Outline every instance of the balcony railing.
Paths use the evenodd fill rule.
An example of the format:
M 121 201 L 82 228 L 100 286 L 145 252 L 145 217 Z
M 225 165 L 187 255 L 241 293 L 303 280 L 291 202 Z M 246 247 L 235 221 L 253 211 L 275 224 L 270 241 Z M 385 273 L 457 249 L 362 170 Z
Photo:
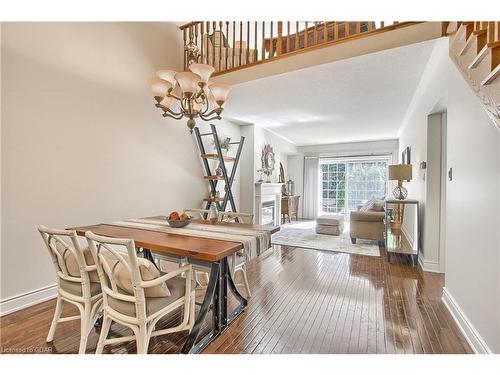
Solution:
M 226 21 L 196 21 L 184 25 L 179 28 L 183 31 L 184 46 L 191 41 L 197 45 L 200 56 L 200 62 L 212 65 L 215 69 L 215 74 L 219 74 L 269 61 L 293 54 L 327 46 L 335 43 L 412 25 L 418 22 L 414 22 L 336 21 L 317 21 L 313 22 L 301 21 L 256 22 Z M 187 69 L 187 52 L 184 57 L 184 64 Z

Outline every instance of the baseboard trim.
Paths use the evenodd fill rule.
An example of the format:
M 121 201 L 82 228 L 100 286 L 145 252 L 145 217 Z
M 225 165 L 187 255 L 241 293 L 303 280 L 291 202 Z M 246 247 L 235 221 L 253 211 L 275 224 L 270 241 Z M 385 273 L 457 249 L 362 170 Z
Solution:
M 444 273 L 440 270 L 440 266 L 439 262 L 431 261 L 426 261 L 423 257 L 422 253 L 420 253 L 418 259 L 419 264 L 422 269 L 423 270 L 427 272 L 438 273 Z
M 0 317 L 14 312 L 31 306 L 51 299 L 56 297 L 57 293 L 57 284 L 54 284 L 44 287 L 28 292 L 4 299 L 5 300 L 0 301 Z
M 470 321 L 447 289 L 443 286 L 443 293 L 442 300 L 445 305 L 450 313 L 457 324 L 460 330 L 473 350 L 477 354 L 492 354 L 492 352 L 486 343 L 482 338 L 479 333 L 474 327 Z

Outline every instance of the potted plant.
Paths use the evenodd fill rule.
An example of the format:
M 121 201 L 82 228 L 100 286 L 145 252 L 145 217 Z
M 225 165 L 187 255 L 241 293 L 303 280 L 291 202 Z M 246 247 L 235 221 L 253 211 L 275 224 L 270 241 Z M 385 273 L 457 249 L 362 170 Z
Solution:
M 231 138 L 229 137 L 223 137 L 219 138 L 219 144 L 223 155 L 226 155 L 231 147 Z M 215 146 L 215 141 L 214 144 Z

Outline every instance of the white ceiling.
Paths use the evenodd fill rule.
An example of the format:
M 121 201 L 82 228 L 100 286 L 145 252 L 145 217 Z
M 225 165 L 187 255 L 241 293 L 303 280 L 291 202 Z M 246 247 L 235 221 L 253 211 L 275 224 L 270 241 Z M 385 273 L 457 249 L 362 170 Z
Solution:
M 244 83 L 233 88 L 223 116 L 239 123 L 257 124 L 272 131 L 298 145 L 308 145 L 396 138 L 408 107 L 419 82 L 435 42 L 429 41 L 352 58 L 301 70 Z

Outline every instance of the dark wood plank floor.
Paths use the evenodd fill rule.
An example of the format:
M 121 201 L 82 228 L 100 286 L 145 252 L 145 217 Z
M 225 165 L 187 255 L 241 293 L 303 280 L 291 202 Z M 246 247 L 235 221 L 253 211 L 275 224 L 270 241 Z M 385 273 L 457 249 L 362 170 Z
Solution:
M 405 258 L 393 257 L 391 264 L 386 261 L 385 250 L 381 249 L 381 257 L 373 257 L 277 246 L 248 265 L 248 275 L 253 293 L 247 309 L 224 334 L 209 346 L 204 353 L 471 353 L 470 349 L 441 300 L 443 276 L 424 272 L 411 266 Z M 5 352 L 32 352 L 77 353 L 79 338 L 79 321 L 62 323 L 58 326 L 53 344 L 45 341 L 55 307 L 55 299 L 0 318 L 0 351 Z M 151 339 L 149 353 L 178 353 L 186 337 L 185 332 Z M 136 353 L 136 347 L 134 342 L 104 348 L 107 353 Z M 87 353 L 94 353 L 99 332 L 94 329 L 89 338 Z M 111 330 L 113 336 L 129 335 L 129 330 L 114 323 Z M 159 326 L 164 326 L 179 318 L 174 316 L 159 322 Z M 75 313 L 71 306 L 63 315 Z

